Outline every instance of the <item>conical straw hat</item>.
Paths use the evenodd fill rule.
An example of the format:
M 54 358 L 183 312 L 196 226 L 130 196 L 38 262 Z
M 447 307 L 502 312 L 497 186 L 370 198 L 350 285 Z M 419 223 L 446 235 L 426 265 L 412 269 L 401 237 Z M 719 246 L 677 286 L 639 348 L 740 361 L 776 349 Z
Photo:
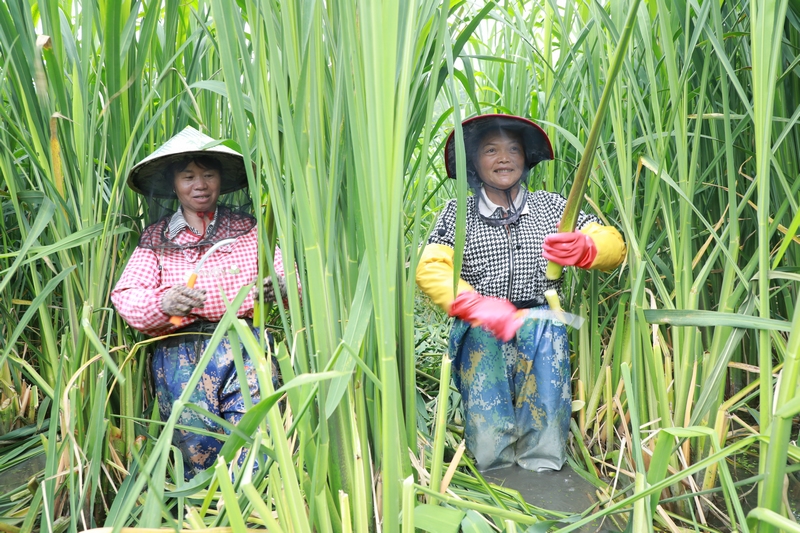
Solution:
M 167 199 L 175 199 L 176 195 L 173 190 L 173 177 L 165 174 L 171 164 L 181 159 L 194 156 L 212 156 L 219 160 L 222 166 L 220 194 L 226 194 L 248 186 L 243 156 L 234 150 L 220 144 L 208 147 L 217 141 L 188 125 L 184 130 L 174 136 L 154 152 L 134 166 L 129 175 L 127 182 L 129 187 L 138 193 L 151 197 Z

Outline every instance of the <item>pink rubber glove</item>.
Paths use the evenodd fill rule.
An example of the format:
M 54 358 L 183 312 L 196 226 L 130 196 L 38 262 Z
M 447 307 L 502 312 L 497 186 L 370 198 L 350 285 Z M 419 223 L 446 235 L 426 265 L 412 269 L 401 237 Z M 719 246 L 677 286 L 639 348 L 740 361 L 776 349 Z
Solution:
M 567 232 L 547 235 L 544 240 L 542 247 L 542 254 L 544 258 L 564 266 L 575 266 L 586 269 L 591 266 L 597 254 L 597 249 L 592 239 L 586 234 L 579 232 Z
M 474 326 L 482 326 L 500 340 L 507 342 L 512 339 L 523 323 L 523 319 L 518 316 L 519 311 L 512 303 L 506 300 L 492 297 L 485 297 L 476 292 L 466 291 L 459 294 L 450 306 L 449 315 L 456 317 L 468 322 Z

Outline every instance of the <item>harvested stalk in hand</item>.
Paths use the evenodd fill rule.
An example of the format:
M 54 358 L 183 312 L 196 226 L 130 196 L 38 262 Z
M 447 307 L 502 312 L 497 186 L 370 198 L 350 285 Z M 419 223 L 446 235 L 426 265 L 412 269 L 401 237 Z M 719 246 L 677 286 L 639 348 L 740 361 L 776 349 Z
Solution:
M 612 93 L 614 82 L 622 64 L 625 52 L 633 30 L 634 23 L 640 0 L 634 0 L 627 17 L 624 29 L 619 41 L 610 66 L 608 75 L 598 108 L 596 112 L 584 150 L 559 226 L 559 232 L 571 232 L 575 230 L 580 208 L 580 204 L 588 184 L 589 170 L 593 161 L 603 119 Z M 551 280 L 560 279 L 564 267 L 551 261 L 547 265 L 546 277 Z

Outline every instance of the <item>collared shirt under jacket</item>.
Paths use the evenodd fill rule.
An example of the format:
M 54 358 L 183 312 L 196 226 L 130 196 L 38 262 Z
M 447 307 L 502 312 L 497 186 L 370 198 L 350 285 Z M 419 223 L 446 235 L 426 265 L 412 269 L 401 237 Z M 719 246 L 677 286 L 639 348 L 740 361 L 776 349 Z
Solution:
M 161 300 L 164 293 L 174 286 L 186 283 L 188 276 L 210 246 L 153 250 L 141 247 L 136 248 L 111 294 L 112 300 L 117 310 L 130 326 L 150 336 L 163 335 L 184 327 L 198 320 L 218 322 L 227 310 L 221 293 L 231 302 L 242 287 L 254 282 L 258 275 L 258 248 L 257 227 L 253 227 L 250 231 L 240 236 L 232 243 L 218 249 L 203 263 L 195 285 L 195 289 L 205 289 L 207 299 L 203 308 L 196 308 L 175 327 L 169 321 L 170 317 L 161 311 Z M 178 245 L 195 243 L 198 237 L 184 224 L 173 240 Z M 241 318 L 253 316 L 255 290 L 250 291 L 236 315 Z M 284 276 L 284 270 L 280 249 L 276 247 L 274 255 L 274 265 L 277 275 Z

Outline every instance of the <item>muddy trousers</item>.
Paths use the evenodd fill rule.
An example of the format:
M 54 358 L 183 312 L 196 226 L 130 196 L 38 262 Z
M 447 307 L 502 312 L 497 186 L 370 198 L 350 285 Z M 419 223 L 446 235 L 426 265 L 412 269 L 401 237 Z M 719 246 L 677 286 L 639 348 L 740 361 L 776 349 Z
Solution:
M 464 321 L 456 320 L 450 334 L 450 355 L 453 360 L 453 374 L 456 385 L 461 394 L 465 415 L 465 436 L 467 449 L 474 455 L 480 470 L 507 467 L 515 463 L 528 470 L 559 470 L 566 459 L 566 448 L 571 412 L 570 364 L 568 354 L 568 340 L 565 326 L 558 322 L 528 319 L 513 340 L 504 343 L 482 328 L 472 327 Z
M 211 337 L 194 334 L 181 337 L 172 337 L 158 342 L 152 361 L 152 371 L 161 420 L 165 421 L 170 417 L 174 403 L 184 391 Z M 227 335 L 218 345 L 188 401 L 235 425 L 240 421 L 245 412 L 245 405 L 240 378 L 237 373 L 233 351 Z M 222 440 L 183 429 L 176 429 L 173 434 L 172 442 L 183 454 L 187 480 L 214 464 L 223 444 Z M 208 432 L 224 435 L 228 433 L 219 423 L 193 410 L 184 407 L 177 420 L 177 425 L 186 426 Z M 246 381 L 252 402 L 256 403 L 261 398 L 255 369 L 249 355 L 241 344 L 242 360 L 246 374 Z M 259 336 L 258 328 L 253 328 L 254 335 Z M 225 457 L 228 462 L 234 458 Z

